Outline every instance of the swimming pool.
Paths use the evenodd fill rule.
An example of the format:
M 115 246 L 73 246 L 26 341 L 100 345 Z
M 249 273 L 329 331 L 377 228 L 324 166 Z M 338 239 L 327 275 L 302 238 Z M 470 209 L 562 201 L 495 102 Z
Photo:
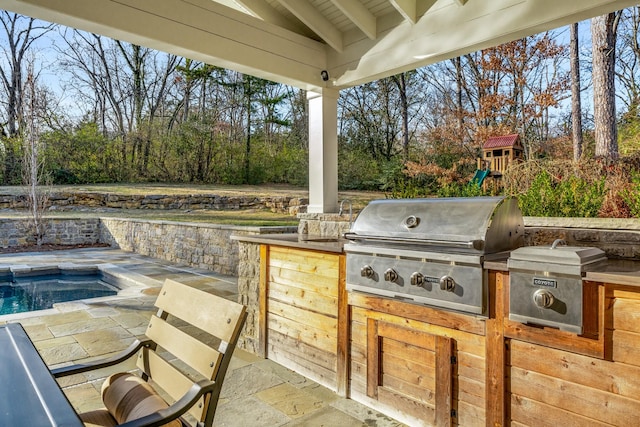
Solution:
M 20 313 L 48 309 L 52 308 L 56 303 L 87 299 L 114 295 L 118 294 L 119 288 L 108 282 L 108 279 L 98 268 L 90 268 L 65 270 L 56 268 L 48 268 L 36 270 L 16 268 L 0 272 L 0 315 Z

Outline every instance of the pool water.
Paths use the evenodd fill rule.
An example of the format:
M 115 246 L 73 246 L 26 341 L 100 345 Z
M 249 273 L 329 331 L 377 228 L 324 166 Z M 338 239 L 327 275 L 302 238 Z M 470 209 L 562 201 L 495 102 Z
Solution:
M 0 281 L 0 315 L 40 310 L 52 308 L 55 303 L 107 296 L 117 295 L 118 289 L 101 280 L 99 273 L 89 275 L 76 275 L 70 276 L 60 275 L 41 277 L 18 278 L 11 281 Z

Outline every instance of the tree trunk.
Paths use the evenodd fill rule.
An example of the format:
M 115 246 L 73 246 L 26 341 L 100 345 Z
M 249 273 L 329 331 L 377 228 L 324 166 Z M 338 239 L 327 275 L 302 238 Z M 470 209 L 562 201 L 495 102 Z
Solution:
M 593 57 L 593 70 L 592 74 L 594 97 L 595 157 L 604 157 L 610 159 L 617 159 L 619 155 L 618 149 L 615 101 L 615 51 L 616 35 L 615 31 L 616 13 L 609 14 L 593 18 L 591 22 Z
M 453 59 L 454 63 L 456 72 L 456 111 L 460 141 L 464 140 L 463 139 L 464 120 L 463 91 L 463 73 L 461 57 L 459 56 Z
M 245 75 L 243 78 L 245 82 L 244 90 L 244 94 L 246 98 L 247 105 L 246 106 L 247 110 L 246 123 L 246 143 L 245 147 L 244 170 L 244 183 L 247 184 L 249 183 L 250 173 L 250 166 L 251 144 L 251 132 L 252 134 L 251 126 L 252 116 L 251 118 L 252 108 L 252 98 L 253 94 L 251 77 Z
M 393 77 L 393 79 L 398 88 L 401 106 L 402 132 L 403 161 L 406 162 L 409 160 L 409 143 L 408 114 L 408 110 L 407 87 L 405 73 L 402 73 Z
M 574 23 L 571 27 L 570 52 L 571 84 L 572 103 L 571 105 L 573 152 L 573 158 L 575 162 L 581 159 L 583 145 L 582 122 L 581 101 L 580 94 L 581 84 L 580 80 L 579 57 L 578 23 Z

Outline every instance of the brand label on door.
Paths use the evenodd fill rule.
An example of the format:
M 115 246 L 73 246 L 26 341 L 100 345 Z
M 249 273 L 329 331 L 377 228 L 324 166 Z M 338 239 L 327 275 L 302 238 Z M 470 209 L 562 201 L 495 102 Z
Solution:
M 534 277 L 533 280 L 533 284 L 534 286 L 547 287 L 557 288 L 557 281 L 553 279 L 539 278 Z

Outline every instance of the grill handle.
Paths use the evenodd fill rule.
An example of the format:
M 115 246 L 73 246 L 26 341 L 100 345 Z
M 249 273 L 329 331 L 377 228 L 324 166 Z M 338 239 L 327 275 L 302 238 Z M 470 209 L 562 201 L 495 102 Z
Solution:
M 448 247 L 469 249 L 482 250 L 484 249 L 484 240 L 472 240 L 465 242 L 459 242 L 438 240 L 420 239 L 422 240 L 391 237 L 375 236 L 367 236 L 359 235 L 355 233 L 348 232 L 344 234 L 344 238 L 350 240 L 358 241 L 383 242 L 410 244 L 419 244 Z

